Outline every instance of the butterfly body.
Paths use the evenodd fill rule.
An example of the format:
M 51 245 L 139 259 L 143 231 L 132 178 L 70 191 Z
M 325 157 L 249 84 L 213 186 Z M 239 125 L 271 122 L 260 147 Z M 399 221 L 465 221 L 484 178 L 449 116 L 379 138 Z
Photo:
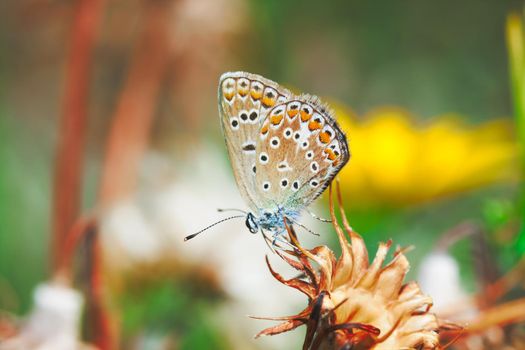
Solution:
M 246 224 L 251 233 L 270 231 L 274 236 L 285 232 L 285 219 L 292 223 L 297 220 L 301 212 L 305 208 L 324 191 L 333 178 L 349 159 L 350 155 L 346 139 L 327 106 L 321 103 L 317 97 L 308 95 L 295 95 L 272 81 L 258 75 L 244 72 L 231 72 L 221 75 L 218 92 L 220 119 L 235 178 L 241 194 L 251 209 L 246 218 Z

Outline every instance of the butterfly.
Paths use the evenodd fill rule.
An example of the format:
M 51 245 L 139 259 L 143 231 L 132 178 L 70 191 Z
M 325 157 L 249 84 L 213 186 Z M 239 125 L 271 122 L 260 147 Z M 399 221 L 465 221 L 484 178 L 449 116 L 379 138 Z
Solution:
M 245 223 L 251 233 L 262 232 L 266 240 L 269 234 L 275 239 L 286 231 L 285 221 L 295 224 L 301 212 L 325 190 L 332 180 L 351 157 L 346 138 L 333 116 L 333 112 L 315 96 L 306 94 L 296 95 L 274 82 L 259 75 L 245 72 L 227 72 L 220 77 L 218 91 L 218 100 L 220 120 L 235 179 L 241 195 L 250 208 L 245 217 Z M 185 240 L 193 237 L 204 230 L 189 236 Z

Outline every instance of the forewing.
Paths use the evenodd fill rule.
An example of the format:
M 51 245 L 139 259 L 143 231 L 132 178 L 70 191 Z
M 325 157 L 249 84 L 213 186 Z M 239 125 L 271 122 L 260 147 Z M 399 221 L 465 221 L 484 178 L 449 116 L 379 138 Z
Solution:
M 272 107 L 289 99 L 292 94 L 287 90 L 282 88 L 276 83 L 257 75 L 244 72 L 230 72 L 222 75 L 220 79 L 218 96 L 220 117 L 222 127 L 235 179 L 241 194 L 253 211 L 260 208 L 262 203 L 261 194 L 255 187 L 256 155 L 256 149 L 261 122 L 265 119 L 268 112 Z
M 263 207 L 271 207 L 278 204 L 289 209 L 301 209 L 307 206 L 323 192 L 337 173 L 347 162 L 350 156 L 346 138 L 330 112 L 316 97 L 303 95 L 276 106 L 269 111 L 261 126 L 258 136 L 256 155 L 257 159 L 257 169 L 255 185 L 258 191 L 262 191 Z

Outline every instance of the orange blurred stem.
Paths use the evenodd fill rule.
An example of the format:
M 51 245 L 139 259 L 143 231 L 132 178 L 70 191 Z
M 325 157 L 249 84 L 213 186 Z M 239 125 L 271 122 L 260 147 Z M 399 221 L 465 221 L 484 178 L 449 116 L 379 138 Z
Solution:
M 62 255 L 67 235 L 78 216 L 81 203 L 81 191 L 84 144 L 87 116 L 87 109 L 89 93 L 89 80 L 92 64 L 93 49 L 103 13 L 105 0 L 78 0 L 72 25 L 69 50 L 66 66 L 64 95 L 60 125 L 56 165 L 54 179 L 53 211 L 52 224 L 53 228 L 52 249 L 52 263 L 53 271 L 57 270 L 64 259 Z
M 144 26 L 132 59 L 126 81 L 121 93 L 113 116 L 106 146 L 98 196 L 99 208 L 106 209 L 135 192 L 138 180 L 139 166 L 148 145 L 150 131 L 153 121 L 164 74 L 168 64 L 169 50 L 168 32 L 171 1 L 145 1 Z M 91 287 L 89 310 L 92 317 L 91 321 L 97 347 L 103 350 L 118 349 L 118 322 L 110 311 L 104 298 L 103 277 L 103 253 L 97 236 L 93 244 L 90 281 Z
M 129 70 L 129 75 L 122 91 L 114 114 L 107 144 L 99 193 L 99 204 L 105 207 L 134 193 L 137 184 L 139 165 L 148 143 L 150 130 L 154 119 L 156 105 L 169 55 L 168 44 L 168 22 L 170 1 L 145 1 L 145 25 Z
M 489 309 L 485 310 L 478 316 L 474 322 L 466 327 L 467 333 L 474 333 L 481 332 L 493 326 L 504 326 L 506 325 L 525 321 L 525 298 L 519 299 L 495 306 Z

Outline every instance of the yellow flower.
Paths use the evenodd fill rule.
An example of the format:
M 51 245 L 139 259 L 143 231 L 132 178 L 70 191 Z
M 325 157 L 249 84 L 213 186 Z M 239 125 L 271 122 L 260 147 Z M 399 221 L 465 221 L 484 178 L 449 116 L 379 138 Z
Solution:
M 335 216 L 330 187 L 330 209 L 333 225 L 338 235 L 342 253 L 338 260 L 328 247 L 321 246 L 308 250 L 300 247 L 292 228 L 288 228 L 293 250 L 276 251 L 287 263 L 301 273 L 298 277 L 287 280 L 273 270 L 268 262 L 269 269 L 277 280 L 304 293 L 308 298 L 308 306 L 297 315 L 274 319 L 284 321 L 278 325 L 264 330 L 257 335 L 273 335 L 288 331 L 305 324 L 307 329 L 303 350 L 325 349 L 365 349 L 380 350 L 409 349 L 432 350 L 440 348 L 438 333 L 439 327 L 437 317 L 429 311 L 433 298 L 423 294 L 416 282 L 402 283 L 409 269 L 409 263 L 401 250 L 396 251 L 391 262 L 384 264 L 392 242 L 381 243 L 373 263 L 369 263 L 368 253 L 362 237 L 350 228 L 340 203 L 343 226 L 350 240 L 349 242 Z
M 474 127 L 463 124 L 459 116 L 447 115 L 436 117 L 430 124 L 420 127 L 416 126 L 410 114 L 404 110 L 397 108 L 384 108 L 375 110 L 359 121 L 349 110 L 339 106 L 336 110 L 336 115 L 349 140 L 352 158 L 339 175 L 345 189 L 345 195 L 351 199 L 351 204 L 364 206 L 377 205 L 400 205 L 420 203 L 482 186 L 515 178 L 516 174 L 517 147 L 513 139 L 510 121 L 501 119 L 485 123 Z

